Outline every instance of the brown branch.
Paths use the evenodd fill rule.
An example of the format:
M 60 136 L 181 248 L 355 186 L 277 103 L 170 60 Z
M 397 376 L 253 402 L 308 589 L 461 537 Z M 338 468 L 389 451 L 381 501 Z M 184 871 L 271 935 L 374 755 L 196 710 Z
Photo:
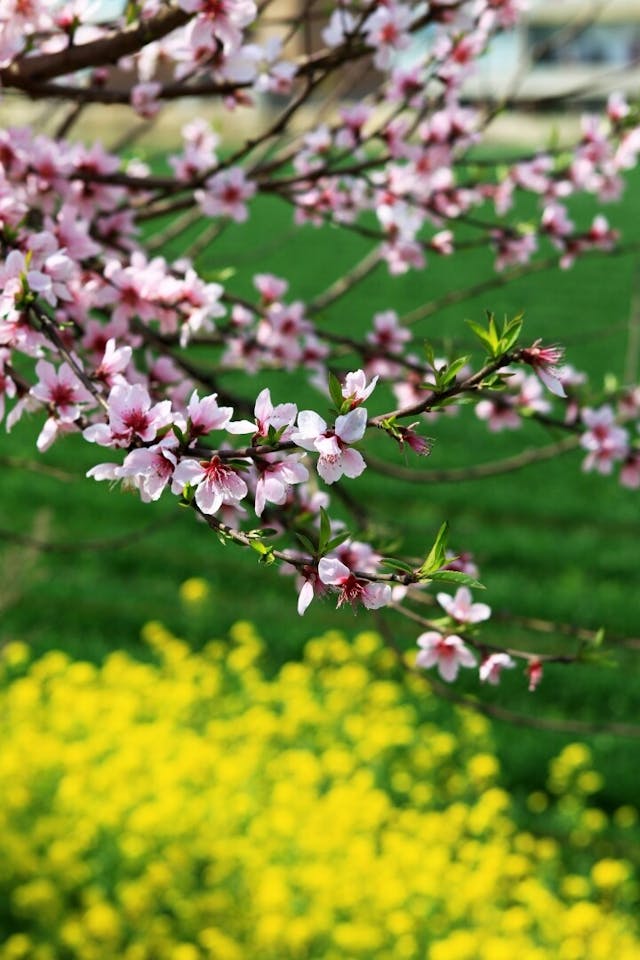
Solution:
M 8 456 L 0 456 L 0 467 L 15 469 L 42 474 L 64 482 L 76 482 L 79 477 L 75 474 L 69 473 L 49 465 L 20 458 Z
M 7 87 L 19 87 L 28 91 L 30 84 L 44 81 L 85 69 L 114 64 L 122 58 L 133 54 L 148 44 L 158 40 L 187 23 L 194 15 L 174 6 L 162 9 L 152 18 L 133 24 L 93 41 L 52 53 L 22 58 L 0 71 L 0 82 Z
M 369 252 L 349 271 L 340 277 L 324 291 L 314 298 L 307 306 L 307 315 L 311 316 L 325 309 L 346 294 L 375 270 L 379 265 L 381 261 L 379 249 L 375 248 Z
M 67 84 L 25 81 L 14 82 L 13 86 L 21 90 L 32 99 L 48 98 L 69 100 L 80 104 L 131 105 L 131 89 L 116 90 L 100 86 L 78 86 Z M 228 96 L 238 90 L 252 86 L 249 82 L 218 82 L 210 80 L 189 84 L 183 82 L 168 84 L 162 87 L 156 96 L 156 100 L 172 100 L 188 97 Z
M 576 449 L 579 444 L 579 438 L 572 436 L 561 441 L 538 448 L 525 450 L 520 453 L 500 460 L 466 467 L 419 471 L 399 465 L 390 464 L 368 454 L 367 461 L 370 468 L 378 473 L 408 482 L 422 484 L 455 483 L 495 476 L 516 471 L 536 463 L 545 461 Z
M 453 688 L 439 681 L 424 671 L 409 665 L 402 650 L 398 646 L 382 616 L 376 612 L 375 617 L 377 625 L 385 643 L 394 654 L 401 669 L 410 674 L 418 677 L 431 688 L 435 695 L 456 705 L 495 720 L 508 723 L 513 726 L 524 727 L 552 732 L 568 733 L 581 735 L 608 734 L 621 737 L 640 738 L 640 726 L 623 723 L 600 724 L 570 720 L 554 719 L 522 714 L 491 703 L 484 702 L 472 696 L 459 693 Z
M 138 530 L 108 538 L 92 540 L 54 541 L 47 541 L 0 527 L 0 540 L 16 544 L 45 553 L 72 553 L 88 551 L 92 552 L 123 548 L 161 531 L 164 527 L 177 521 L 178 515 L 166 517 L 161 523 L 157 521 Z
M 447 307 L 461 303 L 481 294 L 507 285 L 513 281 L 555 268 L 558 264 L 558 257 L 554 256 L 543 260 L 533 261 L 528 264 L 511 269 L 479 283 L 465 288 L 450 291 L 439 298 L 429 302 L 404 315 L 400 319 L 400 323 L 405 326 L 409 326 L 421 320 L 426 319 Z M 639 241 L 625 244 L 621 244 L 611 250 L 589 250 L 582 253 L 579 258 L 615 256 L 622 256 L 637 251 L 640 247 Z
M 103 394 L 98 388 L 94 382 L 86 373 L 65 345 L 55 323 L 38 304 L 33 304 L 30 309 L 39 323 L 43 333 L 54 345 L 67 362 L 80 381 L 103 409 L 108 412 L 108 404 Z
M 370 419 L 367 425 L 384 429 L 385 420 L 411 417 L 431 410 L 441 405 L 444 401 L 463 393 L 477 391 L 484 379 L 503 367 L 505 367 L 519 359 L 519 352 L 506 352 L 488 363 L 478 371 L 463 380 L 455 382 L 452 386 L 444 390 L 434 391 L 425 399 L 411 405 L 393 410 Z

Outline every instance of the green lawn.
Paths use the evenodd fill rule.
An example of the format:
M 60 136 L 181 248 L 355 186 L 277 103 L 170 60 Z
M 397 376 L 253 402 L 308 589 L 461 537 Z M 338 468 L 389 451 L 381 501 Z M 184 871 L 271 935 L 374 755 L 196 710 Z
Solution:
M 40 473 L 3 468 L 3 530 L 73 545 L 73 550 L 36 553 L 5 538 L 0 554 L 3 571 L 1 640 L 22 639 L 38 653 L 57 646 L 79 657 L 98 659 L 116 647 L 147 656 L 138 634 L 144 621 L 159 619 L 195 644 L 224 633 L 237 618 L 255 620 L 276 662 L 297 656 L 305 639 L 333 626 L 352 632 L 369 623 L 366 613 L 336 612 L 329 602 L 313 604 L 304 619 L 297 618 L 292 580 L 273 569 L 257 568 L 256 558 L 233 546 L 224 547 L 171 498 L 151 506 L 81 476 L 103 453 L 69 438 L 40 461 L 81 478 L 69 481 Z M 612 636 L 640 636 L 637 590 L 638 494 L 619 488 L 615 481 L 581 473 L 579 452 L 517 472 L 472 483 L 405 485 L 366 473 L 348 489 L 371 509 L 371 519 L 390 535 L 401 531 L 405 550 L 416 554 L 428 547 L 442 519 L 451 521 L 453 548 L 473 551 L 480 566 L 487 600 L 495 610 L 593 627 L 606 626 Z M 425 337 L 463 353 L 471 345 L 464 318 L 482 319 L 486 307 L 500 315 L 526 311 L 525 339 L 567 343 L 568 360 L 599 378 L 607 371 L 623 372 L 635 260 L 592 257 L 568 271 L 539 274 L 446 309 L 415 327 L 417 350 Z M 271 271 L 293 277 L 291 297 L 312 298 L 367 251 L 363 240 L 333 228 L 300 230 L 292 243 L 290 211 L 269 198 L 257 206 L 251 229 L 230 228 L 201 260 L 211 270 L 235 266 L 234 292 L 248 293 L 251 273 Z M 519 669 L 499 689 L 479 691 L 484 698 L 523 712 L 598 721 L 637 721 L 638 663 L 612 640 L 618 668 L 550 668 L 538 692 L 528 695 Z M 338 302 L 318 320 L 329 328 L 356 334 L 369 326 L 373 312 L 393 307 L 401 313 L 490 276 L 491 254 L 487 249 L 449 260 L 432 257 L 428 271 L 393 279 L 380 269 L 362 284 L 357 294 Z M 496 459 L 553 439 L 534 423 L 515 434 L 493 436 L 477 423 L 471 407 L 427 426 L 435 441 L 430 459 L 416 465 L 425 470 Z M 546 762 L 570 737 L 494 724 L 507 786 L 522 795 L 543 785 Z M 608 781 L 600 802 L 607 808 L 635 801 L 637 775 L 629 754 L 638 750 L 634 742 L 601 735 L 593 739 L 596 758 Z M 33 444 L 41 422 L 22 423 L 2 444 L 2 456 L 38 460 Z M 211 584 L 210 600 L 198 616 L 182 608 L 178 598 L 178 584 L 196 574 Z M 609 215 L 631 240 L 640 215 L 640 182 Z M 290 399 L 296 382 L 285 372 L 268 377 L 275 402 Z M 496 637 L 514 644 L 537 643 L 519 627 L 496 625 Z M 410 648 L 417 632 L 400 618 L 392 620 L 400 643 Z M 122 537 L 131 541 L 113 548 L 76 549 L 82 541 L 105 541 Z M 323 402 L 303 388 L 299 405 Z M 463 688 L 477 693 L 476 681 L 466 678 Z M 229 377 L 224 384 L 239 390 L 239 378 Z M 387 409 L 388 398 L 381 396 L 379 410 Z

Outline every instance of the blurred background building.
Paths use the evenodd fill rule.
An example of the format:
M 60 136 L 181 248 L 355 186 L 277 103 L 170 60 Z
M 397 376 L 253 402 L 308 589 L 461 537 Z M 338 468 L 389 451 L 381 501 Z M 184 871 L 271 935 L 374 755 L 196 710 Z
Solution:
M 640 94 L 640 0 L 530 0 L 529 11 L 517 28 L 495 37 L 489 51 L 480 63 L 479 71 L 467 84 L 465 92 L 470 98 L 507 100 L 539 106 L 551 105 L 566 96 L 577 103 L 600 102 L 613 90 L 622 90 L 632 97 Z

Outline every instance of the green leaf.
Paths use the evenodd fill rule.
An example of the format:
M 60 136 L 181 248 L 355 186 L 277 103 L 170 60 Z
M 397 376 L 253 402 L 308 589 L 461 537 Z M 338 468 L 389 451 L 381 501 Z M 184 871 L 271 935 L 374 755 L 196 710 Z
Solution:
M 276 528 L 257 528 L 248 532 L 247 535 L 250 539 L 255 540 L 263 539 L 278 535 L 279 532 Z
M 316 555 L 316 547 L 314 543 L 305 535 L 301 533 L 296 531 L 295 535 L 302 545 L 308 552 L 312 557 Z
M 492 349 L 494 352 L 498 349 L 499 339 L 495 319 L 495 315 L 491 312 L 487 310 L 487 314 L 489 321 L 488 333 L 489 335 L 489 341 Z
M 196 491 L 196 487 L 186 483 L 182 490 L 182 498 L 185 504 L 190 504 L 194 497 Z
M 259 554 L 259 562 L 269 565 L 275 562 L 275 558 L 272 546 L 268 546 L 259 540 L 252 540 L 249 545 L 255 552 Z
M 335 549 L 341 544 L 351 537 L 351 533 L 347 530 L 332 538 L 326 545 L 326 552 L 329 552 Z
M 414 572 L 414 568 L 406 562 L 392 558 L 383 558 L 380 563 L 388 568 L 400 570 L 403 573 L 412 575 Z
M 208 270 L 206 268 L 200 270 L 200 274 L 205 281 L 209 282 L 216 282 L 225 283 L 234 277 L 237 272 L 235 268 L 228 266 L 230 267 Z
M 433 346 L 430 341 L 425 341 L 424 346 L 425 355 L 428 362 L 432 368 L 435 368 L 435 355 Z
M 327 551 L 327 547 L 331 537 L 331 526 L 329 517 L 324 508 L 320 508 L 320 531 L 318 549 L 319 555 L 324 555 Z
M 424 562 L 417 572 L 421 578 L 428 578 L 430 574 L 443 566 L 446 560 L 446 546 L 449 527 L 446 520 L 441 526 L 431 549 Z
M 276 429 L 273 425 L 269 425 L 268 430 L 267 437 L 263 439 L 265 443 L 269 445 L 276 445 L 279 443 L 286 428 L 286 425 L 280 428 Z
M 331 372 L 329 372 L 329 378 L 328 383 L 330 395 L 336 409 L 340 412 L 344 399 L 342 392 L 342 387 L 340 382 L 336 376 Z
M 493 354 L 493 345 L 490 333 L 478 324 L 467 319 L 466 322 L 472 331 L 490 353 Z
M 511 319 L 505 322 L 500 340 L 500 352 L 506 353 L 512 348 L 519 338 L 522 329 L 524 313 L 520 313 Z
M 454 360 L 446 367 L 446 381 L 449 383 L 454 380 L 461 369 L 468 363 L 471 358 L 467 355 Z
M 474 578 L 462 572 L 449 570 L 434 571 L 428 578 L 432 581 L 436 581 L 449 582 L 470 587 L 477 589 L 485 589 L 484 585 Z

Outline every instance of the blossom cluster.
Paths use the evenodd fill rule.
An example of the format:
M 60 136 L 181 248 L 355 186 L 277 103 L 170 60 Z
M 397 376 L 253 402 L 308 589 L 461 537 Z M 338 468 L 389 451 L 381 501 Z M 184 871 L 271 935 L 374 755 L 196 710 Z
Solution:
M 382 264 L 394 277 L 427 267 L 434 258 L 462 255 L 469 245 L 490 245 L 498 271 L 528 263 L 539 251 L 551 249 L 563 269 L 583 254 L 618 250 L 618 234 L 601 212 L 578 224 L 570 207 L 572 197 L 589 193 L 601 203 L 620 197 L 640 151 L 640 125 L 624 96 L 611 95 L 603 118 L 587 116 L 572 150 L 542 149 L 506 164 L 477 166 L 472 148 L 482 139 L 489 118 L 464 102 L 463 86 L 496 32 L 513 27 L 523 7 L 521 0 L 337 3 L 322 11 L 312 50 L 296 50 L 297 21 L 265 26 L 254 0 L 143 0 L 106 22 L 90 4 L 8 0 L 0 20 L 0 82 L 38 99 L 54 95 L 73 104 L 69 125 L 82 105 L 125 103 L 149 122 L 165 101 L 198 96 L 215 97 L 226 110 L 252 110 L 267 93 L 283 107 L 276 120 L 256 118 L 256 134 L 239 146 L 225 143 L 201 116 L 184 125 L 181 148 L 167 157 L 167 175 L 100 145 L 76 144 L 66 137 L 67 122 L 54 137 L 26 128 L 0 129 L 0 413 L 10 430 L 27 412 L 39 417 L 38 450 L 44 452 L 69 433 L 110 452 L 106 460 L 98 453 L 88 476 L 132 487 L 146 503 L 172 493 L 221 535 L 296 573 L 300 614 L 318 594 L 332 594 L 338 605 L 376 609 L 400 603 L 446 571 L 444 552 L 436 564 L 383 557 L 372 537 L 346 527 L 328 496 L 368 469 L 367 449 L 381 433 L 389 450 L 428 455 L 432 444 L 421 428 L 472 398 L 477 415 L 493 430 L 517 428 L 526 417 L 568 430 L 586 451 L 584 469 L 608 474 L 618 464 L 623 485 L 640 487 L 640 449 L 633 425 L 639 419 L 638 390 L 632 384 L 600 396 L 563 360 L 561 348 L 536 341 L 523 346 L 517 321 L 475 329 L 485 356 L 437 356 L 387 303 L 351 329 L 347 303 L 339 332 L 324 322 L 323 312 Z M 229 229 L 243 229 L 265 197 L 291 207 L 293 226 L 326 224 L 359 234 L 370 247 L 362 263 L 338 276 L 332 287 L 302 300 L 289 293 L 291 278 L 256 271 L 248 294 L 216 241 Z M 419 663 L 451 680 L 480 653 L 480 679 L 494 684 L 513 653 L 482 645 L 457 593 L 447 621 L 420 634 Z M 376 89 L 356 103 L 338 103 L 334 116 L 309 122 L 304 111 L 315 91 L 359 64 L 376 71 Z M 194 223 L 202 229 L 194 255 L 167 252 Z M 295 374 L 321 398 L 301 404 L 289 384 Z M 524 224 L 517 212 L 520 198 L 534 198 L 536 213 Z M 224 264 L 215 272 L 196 253 L 219 249 Z M 540 680 L 541 665 L 527 656 L 530 689 Z M 277 398 L 263 382 L 271 373 L 281 373 Z M 456 586 L 469 585 L 472 576 L 460 570 Z
M 143 627 L 153 658 L 142 663 L 121 652 L 112 652 L 101 666 L 72 660 L 56 650 L 29 664 L 25 644 L 6 645 L 1 654 L 0 713 L 4 747 L 0 761 L 3 802 L 0 812 L 1 891 L 0 956 L 3 960 L 113 960 L 216 960 L 320 958 L 471 960 L 574 958 L 636 960 L 640 944 L 634 905 L 637 889 L 630 857 L 637 811 L 626 805 L 609 817 L 592 799 L 600 777 L 584 744 L 568 744 L 552 762 L 548 784 L 530 794 L 528 827 L 519 825 L 514 802 L 501 785 L 499 765 L 484 717 L 447 708 L 424 689 L 419 677 L 399 683 L 393 655 L 373 632 L 361 632 L 351 641 L 336 631 L 308 642 L 302 662 L 289 663 L 269 678 L 261 665 L 263 645 L 250 623 L 237 623 L 226 641 L 210 641 L 199 655 L 156 621 Z

